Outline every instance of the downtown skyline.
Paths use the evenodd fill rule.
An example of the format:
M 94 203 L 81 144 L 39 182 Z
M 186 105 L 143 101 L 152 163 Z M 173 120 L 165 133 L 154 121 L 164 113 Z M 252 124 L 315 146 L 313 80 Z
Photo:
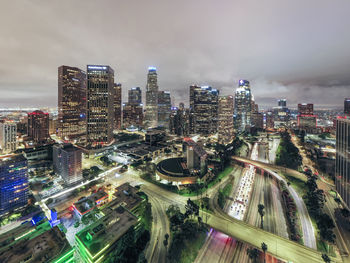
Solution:
M 317 2 L 317 7 L 311 2 L 302 5 L 301 1 L 283 4 L 273 1 L 265 6 L 260 3 L 231 3 L 224 1 L 217 5 L 207 1 L 201 2 L 201 8 L 198 12 L 201 20 L 192 16 L 196 6 L 195 1 L 181 5 L 169 3 L 165 4 L 152 1 L 145 3 L 123 3 L 104 1 L 100 4 L 90 2 L 83 5 L 78 1 L 64 5 L 60 3 L 42 3 L 35 0 L 25 3 L 9 3 L 4 6 L 3 10 L 1 31 L 2 47 L 0 77 L 1 107 L 39 107 L 46 106 L 53 107 L 57 105 L 57 67 L 61 65 L 75 66 L 85 70 L 85 64 L 97 64 L 110 65 L 116 71 L 116 82 L 123 84 L 123 101 L 126 101 L 127 89 L 139 86 L 145 91 L 147 67 L 152 66 L 157 67 L 159 88 L 171 92 L 176 104 L 183 101 L 188 105 L 187 91 L 190 84 L 207 85 L 220 90 L 222 95 L 233 95 L 239 79 L 249 79 L 257 103 L 263 106 L 275 106 L 277 99 L 286 97 L 290 107 L 300 102 L 314 102 L 316 107 L 325 106 L 342 107 L 343 97 L 348 97 L 350 56 L 348 49 L 350 40 L 346 33 L 346 25 L 350 23 L 346 13 L 349 3 L 340 0 L 336 5 L 325 1 Z M 15 21 L 7 28 L 5 22 L 10 19 Z M 79 13 L 72 12 L 78 7 L 82 8 Z M 14 9 L 18 12 L 5 12 Z M 309 17 L 311 11 L 313 16 Z

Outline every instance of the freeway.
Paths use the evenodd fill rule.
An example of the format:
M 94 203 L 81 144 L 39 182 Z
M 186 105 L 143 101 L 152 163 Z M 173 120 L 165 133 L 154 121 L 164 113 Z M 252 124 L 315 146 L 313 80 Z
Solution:
M 296 192 L 293 188 L 288 188 L 296 204 L 297 208 L 300 218 L 303 234 L 304 244 L 311 248 L 316 249 L 316 241 L 314 229 L 311 220 L 304 202 L 300 196 Z M 234 156 L 236 157 L 232 157 L 234 160 L 261 168 L 279 180 L 281 180 L 287 184 L 286 180 L 279 175 L 270 168 L 275 167 L 268 164 L 259 162 L 244 158 Z

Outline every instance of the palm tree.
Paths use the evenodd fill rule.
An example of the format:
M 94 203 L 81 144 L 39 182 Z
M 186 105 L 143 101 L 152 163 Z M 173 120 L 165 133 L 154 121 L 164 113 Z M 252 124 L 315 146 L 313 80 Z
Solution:
M 253 248 L 248 248 L 247 250 L 247 254 L 249 258 L 250 258 L 252 262 L 256 262 L 256 260 L 259 254 L 259 251 L 257 249 Z
M 265 244 L 264 241 L 261 245 L 262 251 L 263 249 L 264 257 L 264 263 L 266 262 L 266 252 L 268 248 L 267 244 Z
M 265 208 L 263 204 L 259 204 L 258 207 L 258 212 L 261 218 L 261 229 L 263 229 L 263 219 L 264 213 L 265 215 L 264 208 Z
M 331 261 L 327 254 L 322 254 L 322 258 L 325 263 L 330 263 Z

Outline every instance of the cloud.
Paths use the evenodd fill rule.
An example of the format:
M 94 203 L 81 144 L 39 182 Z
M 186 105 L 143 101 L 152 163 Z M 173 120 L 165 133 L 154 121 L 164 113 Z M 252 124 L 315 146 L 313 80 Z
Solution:
M 274 106 L 277 98 L 286 97 L 291 105 L 304 101 L 311 101 L 318 105 L 336 106 L 342 105 L 344 97 L 349 97 L 350 72 L 350 37 L 348 33 L 350 1 L 340 0 L 335 3 L 326 0 L 294 1 L 287 2 L 276 0 L 238 2 L 226 0 L 219 1 L 201 0 L 156 1 L 88 0 L 62 0 L 44 1 L 32 0 L 23 2 L 9 1 L 2 5 L 0 17 L 0 89 L 1 95 L 0 102 L 2 106 L 57 106 L 57 67 L 63 64 L 85 68 L 87 64 L 110 64 L 116 73 L 116 81 L 123 84 L 124 100 L 129 88 L 136 86 L 145 87 L 148 66 L 153 65 L 158 67 L 160 89 L 171 91 L 176 104 L 181 101 L 188 103 L 188 90 L 191 83 L 207 84 L 219 89 L 223 95 L 234 94 L 238 79 L 250 79 L 257 103 Z

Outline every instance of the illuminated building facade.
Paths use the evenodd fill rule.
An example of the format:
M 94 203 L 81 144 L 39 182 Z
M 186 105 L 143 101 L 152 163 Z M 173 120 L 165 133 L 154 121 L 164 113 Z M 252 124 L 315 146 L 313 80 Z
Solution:
M 114 114 L 114 71 L 110 66 L 88 65 L 87 68 L 87 145 L 93 148 L 100 147 L 109 143 L 113 140 Z
M 86 73 L 82 70 L 76 67 L 64 66 L 65 65 L 58 67 L 58 136 L 64 140 L 83 142 L 86 140 Z
M 185 154 L 185 156 L 187 164 L 187 168 L 189 169 L 190 173 L 198 173 L 202 175 L 206 174 L 207 172 L 207 159 L 208 155 L 206 151 L 198 144 L 195 142 L 190 138 L 184 138 L 183 147 L 183 151 Z
M 278 106 L 273 108 L 274 122 L 274 127 L 277 128 L 287 127 L 290 120 L 290 111 L 287 107 L 287 100 L 285 99 L 279 99 L 278 102 Z
M 233 100 L 233 96 L 221 96 L 219 97 L 218 118 L 218 138 L 219 142 L 224 144 L 228 143 L 232 141 L 234 136 L 233 115 L 234 111 Z
M 8 212 L 14 209 L 27 205 L 28 199 L 28 174 L 27 161 L 25 157 L 21 154 L 15 155 L 9 155 L 0 157 L 0 215 Z
M 123 104 L 123 127 L 126 128 L 133 126 L 139 128 L 143 126 L 143 105 L 141 104 L 134 104 L 127 103 Z
M 0 122 L 0 153 L 2 154 L 6 154 L 14 152 L 16 149 L 17 144 L 16 140 L 17 130 L 17 125 L 13 122 Z
M 49 114 L 38 110 L 36 110 L 36 111 L 28 113 L 28 137 L 36 143 L 39 144 L 44 144 L 50 138 L 49 135 Z
M 318 116 L 314 115 L 314 105 L 309 103 L 301 103 L 303 104 L 298 104 L 298 114 L 297 118 L 298 124 L 299 129 L 302 129 L 307 131 L 308 132 L 313 132 L 311 131 L 317 128 L 317 117 Z
M 236 90 L 235 95 L 235 105 L 234 109 L 235 119 L 235 128 L 239 131 L 244 131 L 246 127 L 251 125 L 251 113 L 252 109 L 251 106 L 252 96 L 249 81 L 245 80 L 239 80 L 239 86 Z
M 150 128 L 154 128 L 158 126 L 158 92 L 157 75 L 156 68 L 154 67 L 149 67 L 148 70 L 147 80 L 146 91 L 146 110 L 145 114 L 144 125 L 146 129 Z
M 189 121 L 189 116 L 190 114 L 189 109 L 185 109 L 183 103 L 180 103 L 180 107 L 174 107 L 171 109 L 170 120 L 169 118 L 170 128 L 170 132 L 179 136 L 185 136 L 189 135 L 190 124 Z
M 344 118 L 338 118 L 336 122 L 336 168 L 335 175 L 336 189 L 348 207 L 350 209 L 350 119 Z
M 190 88 L 190 124 L 191 126 L 190 131 L 197 134 L 207 135 L 217 133 L 218 111 L 218 105 L 219 91 L 208 86 L 204 86 L 200 87 L 193 84 Z
M 139 128 L 143 126 L 143 111 L 142 96 L 142 92 L 140 88 L 136 87 L 137 88 L 133 88 L 128 91 L 128 102 L 124 104 L 123 105 L 123 127 L 126 128 L 133 126 Z
M 140 88 L 141 87 L 133 87 L 135 88 L 131 88 L 128 92 L 128 103 L 133 104 L 138 104 L 138 105 L 142 103 L 142 92 Z
M 119 82 L 118 84 L 114 84 L 114 124 L 114 128 L 116 129 L 120 129 L 122 124 L 122 86 Z
M 79 148 L 75 147 L 71 144 L 59 144 L 53 146 L 53 164 L 54 170 L 56 174 L 60 175 L 67 185 L 73 184 L 78 182 L 82 180 L 82 152 Z
M 158 126 L 164 127 L 167 129 L 169 129 L 169 119 L 171 112 L 171 99 L 170 92 L 166 91 L 159 91 L 158 94 Z

